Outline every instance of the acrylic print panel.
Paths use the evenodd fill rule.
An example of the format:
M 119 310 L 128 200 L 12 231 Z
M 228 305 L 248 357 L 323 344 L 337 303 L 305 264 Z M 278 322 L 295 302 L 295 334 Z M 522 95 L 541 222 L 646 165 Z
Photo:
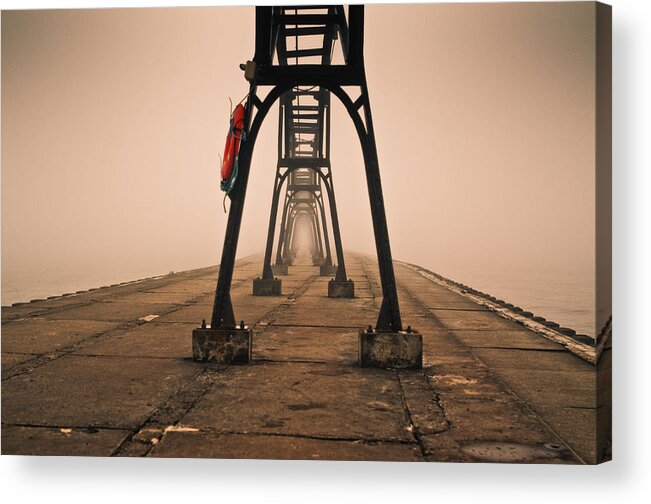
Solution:
M 2 454 L 337 460 L 593 464 L 610 459 L 611 268 L 610 235 L 610 6 L 588 2 L 339 6 L 3 11 L 2 22 Z

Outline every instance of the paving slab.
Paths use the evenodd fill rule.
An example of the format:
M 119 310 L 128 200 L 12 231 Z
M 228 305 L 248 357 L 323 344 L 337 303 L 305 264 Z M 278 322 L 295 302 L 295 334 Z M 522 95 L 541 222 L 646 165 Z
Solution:
M 95 301 L 87 296 L 81 297 L 76 295 L 74 296 L 68 296 L 51 300 L 34 302 L 8 307 L 2 307 L 1 313 L 3 325 L 8 322 L 14 320 L 28 318 L 56 310 L 64 309 L 68 307 L 75 307 L 82 306 Z
M 438 286 L 429 280 L 429 285 L 425 283 L 419 282 L 415 283 L 410 278 L 410 286 L 418 299 L 423 305 L 433 310 L 450 311 L 489 311 L 486 307 L 477 304 L 470 300 L 443 287 Z
M 199 372 L 193 361 L 167 361 L 163 366 L 160 359 L 138 358 L 95 357 L 66 355 L 47 364 L 29 373 L 18 375 L 2 382 L 2 424 L 71 427 L 108 426 L 122 428 L 134 428 L 141 423 L 188 380 Z
M 523 326 L 515 322 L 501 317 L 493 312 L 487 311 L 472 311 L 450 310 L 430 309 L 431 314 L 446 327 L 455 331 L 464 331 L 473 330 L 478 331 L 485 330 L 496 331 L 494 330 L 513 331 L 521 330 Z
M 408 421 L 403 407 L 401 389 L 394 371 L 360 368 L 351 366 L 297 363 L 268 363 L 242 367 L 231 367 L 226 370 L 213 389 L 204 395 L 182 420 L 181 425 L 196 428 L 209 428 L 224 432 L 299 435 L 351 439 L 412 440 L 408 428 Z
M 2 352 L 2 368 L 3 372 L 12 368 L 17 365 L 33 359 L 38 356 L 36 354 L 20 353 L 16 353 Z
M 216 283 L 216 277 L 214 278 L 205 277 L 207 278 L 189 279 L 181 279 L 160 287 L 148 289 L 149 292 L 158 293 L 167 293 L 190 294 L 200 295 L 209 293 L 215 289 Z
M 157 323 L 153 321 L 133 328 L 120 331 L 109 338 L 91 342 L 74 350 L 73 354 L 79 355 L 146 357 L 186 359 L 192 350 L 190 337 L 197 324 L 173 323 Z
M 415 462 L 424 460 L 417 443 L 377 443 L 373 442 L 328 440 L 286 436 L 213 434 L 204 432 L 170 432 L 165 434 L 162 440 L 151 452 L 149 456 L 160 457 L 182 457 L 236 459 L 310 460 L 377 461 Z
M 506 348 L 526 350 L 546 350 L 563 352 L 565 350 L 557 344 L 544 338 L 539 335 L 527 330 L 513 331 L 489 331 L 485 330 L 475 331 L 457 331 L 453 331 L 457 338 L 470 347 L 475 348 Z
M 138 305 L 145 304 L 166 304 L 183 305 L 194 302 L 198 296 L 206 295 L 202 291 L 183 291 L 167 290 L 163 291 L 156 289 L 146 291 L 136 292 L 119 297 L 120 302 L 133 303 Z
M 509 386 L 519 397 L 537 406 L 544 406 L 586 408 L 592 408 L 596 407 L 597 396 L 595 390 L 595 373 L 570 371 L 560 368 L 553 372 L 531 369 L 527 370 L 515 369 L 500 369 L 500 375 L 508 379 Z
M 244 320 L 247 325 L 254 323 L 260 319 L 268 312 L 282 304 L 287 302 L 287 298 L 277 297 L 255 297 L 251 295 L 250 298 L 242 295 L 234 301 L 233 307 L 237 321 Z M 213 304 L 194 304 L 182 307 L 157 319 L 159 323 L 167 322 L 200 324 L 202 320 L 206 320 L 209 325 L 212 315 Z
M 355 365 L 357 361 L 358 343 L 358 331 L 354 329 L 348 329 L 294 326 L 288 327 L 271 326 L 263 331 L 256 332 L 254 346 L 255 360 L 294 361 L 337 362 Z
M 119 322 L 136 321 L 144 317 L 151 315 L 156 315 L 160 316 L 167 313 L 180 308 L 180 305 L 165 303 L 158 304 L 154 303 L 142 303 L 136 304 L 115 300 L 117 301 L 103 301 L 77 308 L 73 308 L 47 315 L 48 319 L 59 320 L 80 320 L 103 321 L 115 321 Z
M 572 373 L 588 373 L 593 381 L 595 377 L 595 370 L 593 365 L 582 361 L 576 363 L 576 356 L 564 349 L 544 350 L 520 348 L 482 348 L 477 348 L 476 353 L 486 365 L 492 368 L 497 368 L 508 370 L 547 371 L 551 374 L 571 368 Z
M 322 327 L 338 327 L 365 328 L 369 325 L 375 325 L 378 316 L 378 312 L 367 299 L 325 298 L 321 299 L 313 298 L 302 298 L 300 302 L 294 303 L 284 314 L 277 324 L 288 325 L 308 325 Z
M 588 463 L 596 463 L 598 460 L 598 455 L 596 450 L 597 444 L 597 414 L 598 410 L 594 408 L 560 408 L 556 406 L 537 408 L 537 410 L 545 419 L 548 424 L 555 430 L 563 433 L 563 437 L 567 442 L 577 453 L 581 454 Z
M 107 322 L 91 320 L 53 320 L 40 317 L 36 317 L 26 320 L 21 320 L 6 324 L 1 329 L 2 352 L 31 353 L 36 354 L 52 352 L 67 347 L 94 335 L 103 333 L 118 326 L 120 322 Z
M 26 427 L 8 426 L 2 428 L 2 455 L 30 455 L 53 456 L 111 456 L 128 435 L 129 430 L 103 429 L 88 428 L 79 429 L 40 427 Z

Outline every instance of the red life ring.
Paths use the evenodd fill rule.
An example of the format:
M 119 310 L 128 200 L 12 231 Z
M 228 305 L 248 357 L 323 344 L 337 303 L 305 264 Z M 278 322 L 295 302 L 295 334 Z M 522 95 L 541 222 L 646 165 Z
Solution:
M 227 136 L 221 170 L 221 176 L 223 181 L 229 180 L 233 170 L 235 159 L 239 150 L 240 142 L 242 137 L 244 125 L 244 108 L 242 104 L 238 104 L 235 109 L 231 117 L 229 131 Z

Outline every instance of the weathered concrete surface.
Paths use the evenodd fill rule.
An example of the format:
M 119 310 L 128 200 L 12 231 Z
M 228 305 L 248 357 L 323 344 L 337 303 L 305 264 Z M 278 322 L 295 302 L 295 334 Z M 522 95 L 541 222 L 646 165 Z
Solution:
M 211 361 L 223 364 L 248 363 L 251 361 L 252 342 L 252 330 L 245 326 L 244 327 L 233 329 L 225 329 L 197 328 L 192 330 L 192 337 L 193 359 L 197 361 L 207 362 Z
M 2 309 L 2 453 L 129 456 L 434 461 L 576 463 L 596 461 L 597 412 L 609 408 L 609 395 L 596 396 L 597 376 L 593 366 L 515 322 L 504 319 L 397 262 L 396 270 L 403 320 L 423 335 L 423 370 L 362 369 L 358 365 L 358 332 L 376 321 L 381 295 L 377 266 L 369 257 L 347 256 L 347 272 L 355 284 L 355 299 L 328 298 L 328 280 L 309 259 L 295 262 L 283 280 L 283 297 L 253 297 L 250 290 L 261 269 L 261 257 L 246 258 L 237 262 L 232 292 L 236 318 L 254 328 L 252 363 L 241 367 L 192 362 L 191 332 L 211 316 L 217 268 L 208 268 Z M 599 380 L 607 383 L 611 350 L 606 350 Z M 600 439 L 607 439 L 607 425 L 600 424 Z
M 328 264 L 321 264 L 319 272 L 320 276 L 326 276 L 333 277 L 335 276 L 337 271 L 337 267 L 336 265 Z
M 275 275 L 284 276 L 288 275 L 288 265 L 286 264 L 274 264 L 276 265 L 272 265 L 272 270 L 274 274 Z
M 354 298 L 355 286 L 354 282 L 349 279 L 349 280 L 338 281 L 333 279 L 328 282 L 328 297 L 333 298 Z
M 402 369 L 420 369 L 422 365 L 422 336 L 416 332 L 379 332 L 364 330 L 358 333 L 359 340 L 358 359 L 359 365 L 363 367 L 372 367 Z
M 367 442 L 356 440 L 325 440 L 305 437 L 233 434 L 215 434 L 208 432 L 184 432 L 172 431 L 165 434 L 165 441 L 152 450 L 151 455 L 159 457 L 172 457 L 217 458 L 230 459 L 237 458 L 260 459 L 293 460 L 297 459 L 363 461 L 421 461 L 422 457 L 418 446 L 409 443 Z
M 254 296 L 280 296 L 282 293 L 282 281 L 276 278 L 272 279 L 257 278 L 253 282 L 253 288 L 252 292 Z
M 2 426 L 2 455 L 82 456 L 111 456 L 119 445 L 124 442 L 129 434 L 129 430 L 119 429 L 106 429 L 84 428 L 80 429 L 49 427 L 26 427 Z

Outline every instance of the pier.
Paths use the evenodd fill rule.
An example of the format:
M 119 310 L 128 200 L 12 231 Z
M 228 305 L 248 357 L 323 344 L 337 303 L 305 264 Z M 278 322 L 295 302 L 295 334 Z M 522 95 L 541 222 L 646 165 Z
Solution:
M 358 366 L 358 332 L 378 315 L 382 298 L 378 267 L 374 258 L 357 254 L 346 254 L 347 273 L 355 283 L 355 299 L 328 298 L 328 280 L 308 256 L 298 257 L 283 278 L 283 296 L 252 296 L 252 281 L 260 275 L 263 254 L 236 261 L 231 294 L 238 316 L 255 333 L 250 364 L 232 365 L 193 361 L 189 333 L 211 314 L 218 268 L 213 267 L 147 279 L 2 308 L 2 454 L 184 457 L 565 463 L 594 463 L 608 456 L 607 412 L 611 398 L 596 394 L 598 383 L 607 392 L 610 361 L 610 339 L 604 342 L 596 372 L 590 354 L 596 347 L 558 335 L 558 341 L 500 310 L 477 301 L 477 296 L 418 267 L 396 261 L 394 266 L 403 316 L 417 322 L 423 336 L 423 368 L 418 370 L 377 369 Z
M 611 459 L 611 321 L 592 339 L 519 307 L 419 265 L 393 259 L 364 59 L 364 6 L 255 7 L 255 52 L 239 69 L 249 91 L 232 112 L 220 175 L 227 218 L 219 266 L 165 275 L 17 304 L 2 308 L 2 454 L 358 460 L 593 464 Z M 369 208 L 374 240 L 373 256 L 347 251 L 338 223 L 351 216 L 337 210 L 334 180 L 350 183 L 345 166 L 333 166 L 330 149 L 331 103 L 333 96 L 351 121 L 361 148 L 366 187 L 359 187 L 359 209 Z M 278 145 L 265 246 L 261 254 L 236 258 L 254 147 L 263 123 L 276 104 L 278 112 Z M 610 231 L 599 237 L 604 244 L 610 244 Z

